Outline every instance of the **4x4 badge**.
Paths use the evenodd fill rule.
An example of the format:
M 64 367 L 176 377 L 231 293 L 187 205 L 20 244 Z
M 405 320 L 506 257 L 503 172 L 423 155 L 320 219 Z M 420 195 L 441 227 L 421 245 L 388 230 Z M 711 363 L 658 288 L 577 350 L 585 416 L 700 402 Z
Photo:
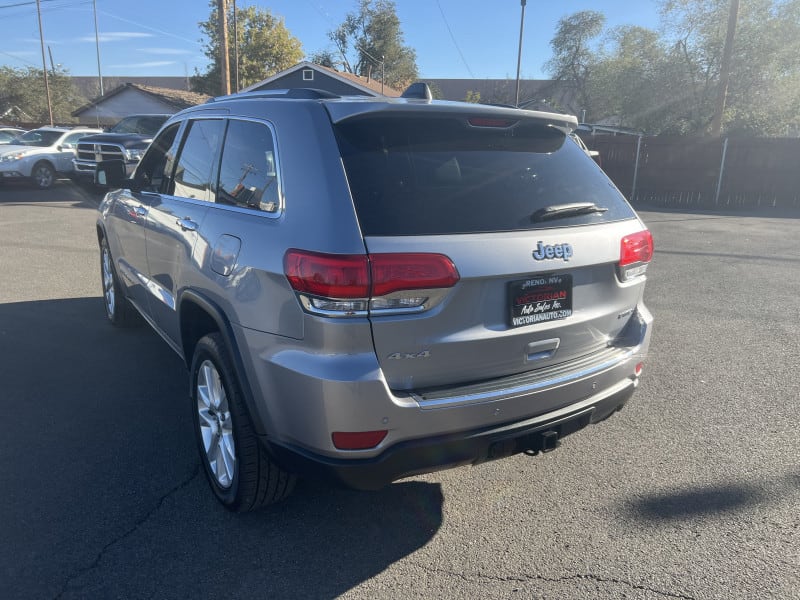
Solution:
M 416 353 L 406 353 L 396 352 L 391 354 L 387 356 L 387 359 L 392 360 L 415 359 L 424 359 L 430 357 L 430 350 L 424 350 Z
M 532 253 L 533 258 L 538 261 L 549 259 L 558 258 L 568 262 L 573 255 L 573 251 L 572 246 L 568 243 L 546 245 L 541 241 L 539 241 L 537 247 Z

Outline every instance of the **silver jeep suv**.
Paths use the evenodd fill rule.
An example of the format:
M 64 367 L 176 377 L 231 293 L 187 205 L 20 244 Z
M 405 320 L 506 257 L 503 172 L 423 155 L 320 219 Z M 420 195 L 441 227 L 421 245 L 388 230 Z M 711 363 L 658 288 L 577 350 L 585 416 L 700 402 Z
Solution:
M 105 195 L 97 224 L 106 312 L 113 325 L 127 325 L 142 316 L 183 359 L 189 368 L 192 412 L 201 462 L 216 497 L 231 510 L 245 511 L 282 499 L 291 492 L 296 476 L 321 477 L 361 489 L 374 489 L 406 476 L 513 455 L 553 450 L 564 436 L 605 418 L 623 406 L 637 386 L 653 320 L 642 301 L 646 269 L 654 250 L 651 234 L 603 172 L 567 135 L 578 125 L 572 116 L 472 104 L 431 101 L 425 89 L 412 89 L 401 99 L 336 97 L 316 89 L 242 93 L 186 110 L 167 120 L 129 181 L 118 164 L 104 163 L 97 172 L 101 182 L 124 187 Z

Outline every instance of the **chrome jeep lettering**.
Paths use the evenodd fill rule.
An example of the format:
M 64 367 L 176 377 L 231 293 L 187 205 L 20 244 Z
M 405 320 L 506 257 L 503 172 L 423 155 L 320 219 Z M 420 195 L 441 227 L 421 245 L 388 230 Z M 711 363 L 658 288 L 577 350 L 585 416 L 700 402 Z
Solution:
M 545 245 L 542 241 L 538 241 L 536 249 L 532 253 L 533 258 L 538 261 L 548 259 L 559 258 L 567 262 L 573 255 L 573 251 L 572 246 L 568 243 L 549 245 Z

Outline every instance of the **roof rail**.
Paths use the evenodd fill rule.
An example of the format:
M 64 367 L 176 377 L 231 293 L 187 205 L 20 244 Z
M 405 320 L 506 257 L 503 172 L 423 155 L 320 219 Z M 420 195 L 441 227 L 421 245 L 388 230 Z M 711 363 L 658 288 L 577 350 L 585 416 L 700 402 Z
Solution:
M 281 89 L 259 90 L 238 93 L 209 99 L 208 103 L 237 98 L 279 98 L 302 99 L 326 99 L 339 98 L 340 96 L 324 90 L 313 88 L 292 88 L 288 89 Z

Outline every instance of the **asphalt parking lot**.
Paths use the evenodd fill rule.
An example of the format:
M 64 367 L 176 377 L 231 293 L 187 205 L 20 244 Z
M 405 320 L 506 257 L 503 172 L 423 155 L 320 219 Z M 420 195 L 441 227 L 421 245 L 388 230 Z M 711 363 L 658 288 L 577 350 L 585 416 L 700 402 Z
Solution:
M 532 459 L 526 456 L 404 480 L 376 493 L 352 492 L 305 481 L 287 502 L 252 515 L 232 515 L 216 504 L 200 472 L 189 418 L 188 387 L 183 363 L 147 327 L 121 333 L 106 323 L 100 293 L 98 251 L 93 227 L 98 197 L 62 181 L 46 193 L 20 187 L 0 187 L 0 512 L 0 597 L 5 599 L 56 598 L 388 598 L 705 599 L 800 598 L 800 242 L 800 215 L 770 210 L 722 214 L 639 209 L 657 241 L 645 297 L 657 321 L 641 388 L 625 411 L 566 440 L 558 451 Z

